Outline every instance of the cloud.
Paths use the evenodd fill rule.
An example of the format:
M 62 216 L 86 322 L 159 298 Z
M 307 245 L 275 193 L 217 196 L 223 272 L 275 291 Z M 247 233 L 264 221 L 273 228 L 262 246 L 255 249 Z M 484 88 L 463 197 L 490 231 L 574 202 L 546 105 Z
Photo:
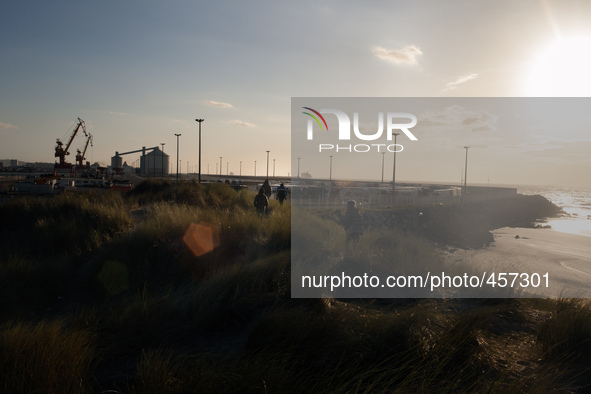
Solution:
M 18 129 L 18 127 L 14 125 L 6 123 L 4 123 L 0 122 L 0 128 L 1 130 Z
M 443 91 L 447 91 L 456 89 L 459 85 L 467 82 L 471 80 L 475 79 L 480 75 L 477 73 L 472 73 L 472 74 L 461 76 L 457 78 L 454 81 L 447 83 L 445 89 L 443 89 Z
M 207 101 L 205 104 L 209 106 L 223 108 L 233 108 L 233 105 L 232 105 L 228 103 L 213 101 Z
M 492 132 L 497 131 L 492 126 L 488 125 L 486 125 L 482 126 L 476 127 L 472 129 L 472 132 Z
M 229 124 L 236 125 L 237 125 L 245 127 L 254 127 L 257 126 L 251 123 L 246 122 L 239 120 L 234 120 L 226 122 Z
M 499 128 L 498 122 L 499 116 L 485 111 L 468 109 L 460 105 L 451 105 L 441 110 L 433 111 L 428 111 L 418 116 L 419 122 L 417 127 L 421 127 L 425 133 L 435 133 L 446 137 L 443 138 L 454 140 L 474 137 L 479 139 L 484 138 L 488 140 L 496 138 L 492 135 L 497 132 Z
M 395 64 L 412 65 L 418 65 L 417 58 L 418 56 L 422 55 L 422 51 L 414 45 L 409 45 L 399 49 L 387 49 L 378 46 L 374 48 L 373 52 L 375 56 L 383 60 L 391 62 Z

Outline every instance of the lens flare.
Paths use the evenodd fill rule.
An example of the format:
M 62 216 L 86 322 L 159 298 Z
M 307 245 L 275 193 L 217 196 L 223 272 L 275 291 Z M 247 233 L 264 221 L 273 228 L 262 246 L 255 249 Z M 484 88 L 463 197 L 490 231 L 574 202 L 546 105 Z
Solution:
M 192 252 L 196 256 L 200 256 L 211 252 L 220 245 L 220 240 L 219 227 L 215 225 L 207 223 L 200 223 L 196 224 L 192 223 L 183 236 L 183 241 L 185 244 Z

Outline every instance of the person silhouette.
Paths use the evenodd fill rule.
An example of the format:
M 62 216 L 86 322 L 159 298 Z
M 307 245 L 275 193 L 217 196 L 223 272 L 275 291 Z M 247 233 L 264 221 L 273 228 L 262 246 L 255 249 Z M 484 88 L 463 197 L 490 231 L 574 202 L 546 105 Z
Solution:
M 255 196 L 254 203 L 254 205 L 258 214 L 262 216 L 268 212 L 268 199 L 264 192 L 264 190 L 262 187 L 259 189 L 259 193 Z
M 268 179 L 266 179 L 263 184 L 262 187 L 264 189 L 264 193 L 268 199 L 271 197 L 272 191 L 270 184 Z
M 288 190 L 287 189 L 284 185 L 285 184 L 281 183 L 277 190 L 276 194 L 279 201 L 280 205 L 282 205 L 288 194 Z
M 356 207 L 356 202 L 352 200 L 347 202 L 347 210 L 343 219 L 342 223 L 345 229 L 346 235 L 346 241 L 347 246 L 351 241 L 358 241 L 363 233 L 363 219 L 359 211 Z

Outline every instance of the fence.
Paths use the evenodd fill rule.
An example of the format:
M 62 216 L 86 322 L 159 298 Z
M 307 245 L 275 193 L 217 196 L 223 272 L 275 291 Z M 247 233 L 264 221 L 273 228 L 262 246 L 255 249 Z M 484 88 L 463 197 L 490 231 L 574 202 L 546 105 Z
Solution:
M 516 189 L 512 188 L 478 187 L 469 187 L 465 188 L 455 187 L 438 188 L 431 186 L 418 186 L 397 188 L 395 194 L 390 190 L 384 188 L 336 187 L 308 186 L 291 186 L 291 204 L 297 206 L 313 209 L 322 209 L 327 208 L 338 209 L 346 207 L 347 200 L 355 200 L 362 208 L 392 208 L 409 206 L 472 203 L 513 197 L 517 195 Z

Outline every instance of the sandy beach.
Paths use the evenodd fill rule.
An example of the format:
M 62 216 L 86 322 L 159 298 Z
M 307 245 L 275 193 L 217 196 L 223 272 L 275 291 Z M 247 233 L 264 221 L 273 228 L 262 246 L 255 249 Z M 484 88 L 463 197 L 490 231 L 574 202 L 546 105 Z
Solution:
M 492 231 L 494 238 L 494 243 L 484 249 L 470 250 L 457 250 L 446 254 L 446 261 L 466 263 L 478 270 L 501 273 L 537 273 L 541 276 L 548 272 L 549 284 L 548 288 L 544 286 L 523 288 L 522 296 L 546 297 L 591 298 L 591 237 L 583 235 L 563 232 L 552 229 L 514 228 L 505 227 Z

